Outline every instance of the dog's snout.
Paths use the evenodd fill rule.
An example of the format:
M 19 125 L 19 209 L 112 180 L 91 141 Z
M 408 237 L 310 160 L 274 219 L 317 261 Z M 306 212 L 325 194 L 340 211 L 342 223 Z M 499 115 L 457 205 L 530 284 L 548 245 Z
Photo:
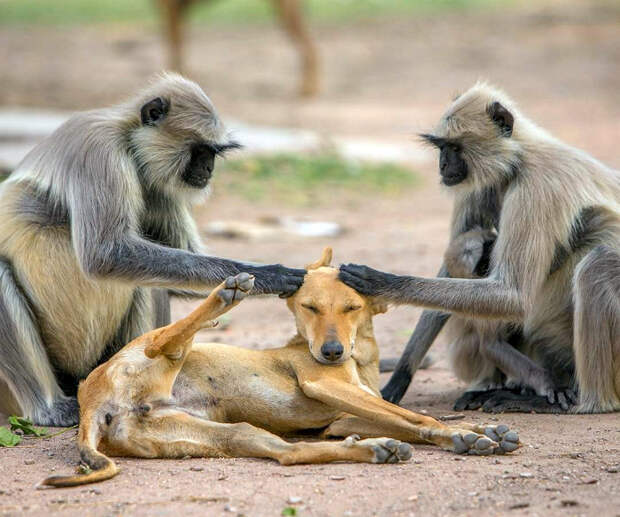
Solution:
M 344 349 L 341 343 L 337 341 L 328 341 L 322 345 L 321 349 L 321 353 L 324 358 L 330 361 L 336 361 L 342 357 Z

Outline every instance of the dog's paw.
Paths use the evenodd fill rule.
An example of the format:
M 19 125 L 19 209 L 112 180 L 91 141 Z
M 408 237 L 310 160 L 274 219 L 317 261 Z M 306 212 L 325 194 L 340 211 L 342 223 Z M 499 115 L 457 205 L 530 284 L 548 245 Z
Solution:
M 228 306 L 239 302 L 248 296 L 254 285 L 254 277 L 248 273 L 243 272 L 235 276 L 231 276 L 226 279 L 222 287 L 217 294 L 224 302 Z
M 517 431 L 510 430 L 508 426 L 504 424 L 498 425 L 487 425 L 484 429 L 484 434 L 494 441 L 498 443 L 498 447 L 494 452 L 497 454 L 502 454 L 514 451 L 521 446 L 521 445 Z
M 410 459 L 412 455 L 412 447 L 407 443 L 389 438 L 371 438 L 358 441 L 357 446 L 369 447 L 373 451 L 374 455 L 372 462 L 375 463 L 397 463 L 401 461 L 406 461 Z
M 499 444 L 487 436 L 476 432 L 467 430 L 468 431 L 457 431 L 452 434 L 452 446 L 451 450 L 459 454 L 484 455 L 491 455 L 499 448 Z

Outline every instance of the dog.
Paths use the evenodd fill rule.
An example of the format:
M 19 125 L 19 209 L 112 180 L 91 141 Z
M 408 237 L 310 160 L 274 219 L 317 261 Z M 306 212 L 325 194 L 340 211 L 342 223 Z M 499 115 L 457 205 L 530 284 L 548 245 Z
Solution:
M 274 9 L 279 17 L 283 28 L 298 50 L 300 56 L 302 72 L 299 95 L 303 97 L 313 97 L 319 92 L 319 59 L 315 44 L 306 25 L 304 18 L 302 0 L 272 0 Z M 178 72 L 182 72 L 183 66 L 182 52 L 183 32 L 183 20 L 188 9 L 198 1 L 196 0 L 158 0 L 159 5 L 166 31 L 167 42 L 169 51 L 169 67 Z
M 192 344 L 193 334 L 241 301 L 252 288 L 253 278 L 245 273 L 229 278 L 186 318 L 137 338 L 92 372 L 78 389 L 81 415 L 78 444 L 82 461 L 88 466 L 88 474 L 48 477 L 41 484 L 58 487 L 79 485 L 112 478 L 119 470 L 107 455 L 154 458 L 205 457 L 250 457 L 271 458 L 285 465 L 339 461 L 393 463 L 411 458 L 411 443 L 431 443 L 453 452 L 482 455 L 511 453 L 521 445 L 517 433 L 504 425 L 486 426 L 464 423 L 451 427 L 429 416 L 417 414 L 382 400 L 379 391 L 379 354 L 372 327 L 372 317 L 388 308 L 362 296 L 338 280 L 338 270 L 330 266 L 332 252 L 328 247 L 319 261 L 307 266 L 308 273 L 300 290 L 286 301 L 296 320 L 298 333 L 284 348 L 251 350 L 216 343 Z M 286 442 L 280 436 L 306 434 L 310 431 L 323 438 L 346 438 L 340 441 Z

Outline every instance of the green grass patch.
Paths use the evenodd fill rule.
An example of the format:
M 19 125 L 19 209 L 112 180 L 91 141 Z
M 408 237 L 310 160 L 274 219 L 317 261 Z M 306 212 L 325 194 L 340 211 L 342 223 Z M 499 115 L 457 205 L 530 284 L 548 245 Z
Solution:
M 315 154 L 282 154 L 250 157 L 241 159 L 229 159 L 219 163 L 214 181 L 214 186 L 216 190 L 239 195 L 250 201 L 276 200 L 294 204 L 312 204 L 323 201 L 328 202 L 345 196 L 351 198 L 372 194 L 396 196 L 409 188 L 414 188 L 419 182 L 419 178 L 413 170 L 404 166 L 392 163 L 375 163 L 361 162 L 344 159 L 336 154 L 323 152 Z
M 58 25 L 69 25 L 89 23 L 142 23 L 152 24 L 157 22 L 156 4 L 154 0 L 0 0 L 0 24 L 30 25 L 35 24 Z M 514 0 L 307 0 L 305 8 L 313 19 L 327 21 L 341 21 L 418 13 L 422 11 L 439 11 L 449 9 L 466 9 L 495 6 L 504 6 Z M 196 22 L 218 24 L 261 23 L 273 19 L 273 4 L 268 0 L 219 0 L 217 1 L 200 2 L 192 8 L 191 19 Z

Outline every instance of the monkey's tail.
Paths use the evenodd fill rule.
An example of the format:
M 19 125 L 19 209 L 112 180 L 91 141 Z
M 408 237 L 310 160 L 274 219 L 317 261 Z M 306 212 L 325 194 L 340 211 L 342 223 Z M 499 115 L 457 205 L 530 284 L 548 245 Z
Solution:
M 396 369 L 396 366 L 400 358 L 391 357 L 391 358 L 380 359 L 379 364 L 379 369 L 381 373 L 392 372 Z M 431 367 L 435 362 L 435 358 L 431 354 L 427 354 L 422 361 L 418 369 L 427 369 Z
M 108 457 L 100 452 L 96 448 L 101 436 L 99 429 L 99 425 L 96 421 L 97 415 L 97 411 L 93 411 L 81 416 L 78 440 L 78 447 L 82 463 L 86 466 L 85 473 L 66 476 L 58 475 L 48 477 L 39 484 L 44 486 L 59 487 L 70 487 L 103 481 L 114 477 L 119 471 L 117 465 Z

